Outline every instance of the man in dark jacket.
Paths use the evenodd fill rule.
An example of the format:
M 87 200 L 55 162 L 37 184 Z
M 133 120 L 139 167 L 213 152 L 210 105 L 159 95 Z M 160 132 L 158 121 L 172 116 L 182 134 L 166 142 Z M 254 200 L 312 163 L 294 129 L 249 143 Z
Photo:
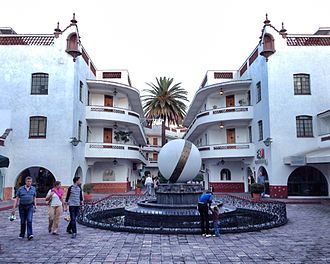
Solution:
M 202 236 L 210 237 L 211 236 L 209 233 L 209 214 L 208 216 L 209 207 L 211 204 L 213 199 L 213 195 L 211 191 L 207 191 L 206 193 L 201 195 L 199 199 L 198 206 L 198 210 L 200 214 L 201 224 L 201 228 Z

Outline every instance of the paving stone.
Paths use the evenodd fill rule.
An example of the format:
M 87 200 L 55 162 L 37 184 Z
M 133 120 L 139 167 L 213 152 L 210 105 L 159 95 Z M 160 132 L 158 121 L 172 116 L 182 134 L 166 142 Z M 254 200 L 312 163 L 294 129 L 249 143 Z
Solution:
M 71 239 L 70 235 L 65 233 L 66 222 L 62 219 L 60 236 L 49 235 L 47 229 L 47 207 L 40 207 L 34 217 L 34 240 L 30 241 L 26 239 L 21 240 L 17 238 L 19 231 L 19 220 L 9 222 L 10 210 L 0 212 L 0 263 L 45 263 L 49 264 L 56 263 L 117 263 L 186 263 L 266 263 L 271 264 L 286 263 L 330 263 L 330 238 L 329 234 L 330 226 L 330 205 L 287 204 L 287 212 L 289 220 L 288 225 L 259 232 L 255 232 L 235 234 L 223 234 L 218 238 L 206 238 L 199 235 L 172 235 L 116 233 L 111 231 L 89 228 L 78 224 L 78 235 L 76 239 Z

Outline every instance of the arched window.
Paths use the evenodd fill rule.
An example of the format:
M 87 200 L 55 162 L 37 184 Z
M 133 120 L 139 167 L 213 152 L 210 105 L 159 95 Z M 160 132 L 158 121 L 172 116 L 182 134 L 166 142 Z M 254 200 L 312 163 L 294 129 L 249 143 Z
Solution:
M 231 179 L 231 173 L 229 169 L 225 168 L 226 169 L 222 169 L 220 173 L 220 178 L 223 182 L 223 180 L 227 180 L 230 181 Z
M 75 33 L 73 33 L 69 35 L 67 39 L 67 51 L 73 51 L 78 50 L 78 43 L 77 34 Z
M 272 35 L 267 33 L 264 36 L 263 47 L 265 51 L 275 51 L 274 43 L 274 39 Z
M 33 73 L 32 76 L 31 89 L 31 93 L 32 95 L 39 94 L 47 95 L 48 93 L 48 83 L 49 75 L 46 73 Z

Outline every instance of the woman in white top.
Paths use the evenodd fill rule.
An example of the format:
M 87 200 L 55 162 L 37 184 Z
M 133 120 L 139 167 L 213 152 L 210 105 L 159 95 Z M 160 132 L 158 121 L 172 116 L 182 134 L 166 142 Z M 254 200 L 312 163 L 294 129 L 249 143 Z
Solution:
M 60 217 L 62 213 L 63 199 L 64 190 L 61 187 L 61 182 L 56 180 L 55 184 L 54 188 L 53 188 L 47 193 L 46 200 L 49 204 L 48 214 L 49 216 L 49 222 L 48 231 L 54 235 L 58 235 L 58 230 L 60 221 Z

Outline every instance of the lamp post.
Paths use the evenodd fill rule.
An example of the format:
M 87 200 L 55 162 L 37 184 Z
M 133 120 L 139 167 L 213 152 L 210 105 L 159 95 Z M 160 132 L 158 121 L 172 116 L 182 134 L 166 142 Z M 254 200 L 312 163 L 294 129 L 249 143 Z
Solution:
M 77 146 L 79 143 L 80 142 L 82 141 L 80 140 L 75 137 L 71 137 L 70 139 L 72 140 L 70 142 L 73 146 Z

